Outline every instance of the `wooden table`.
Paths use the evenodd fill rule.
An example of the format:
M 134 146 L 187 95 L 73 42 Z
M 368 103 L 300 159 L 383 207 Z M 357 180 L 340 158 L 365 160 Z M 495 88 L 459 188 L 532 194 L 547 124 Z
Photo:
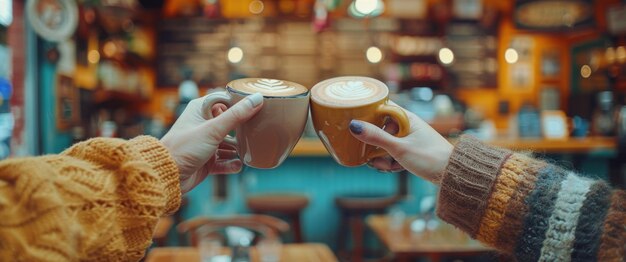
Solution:
M 389 224 L 388 217 L 384 215 L 372 215 L 367 218 L 366 223 L 373 231 L 395 257 L 399 261 L 407 261 L 412 258 L 423 257 L 428 257 L 432 261 L 440 261 L 443 256 L 471 256 L 484 254 L 495 251 L 494 249 L 487 247 L 477 241 L 473 240 L 466 234 L 446 223 L 440 223 L 438 228 L 433 231 L 417 232 L 412 232 L 410 228 L 410 223 L 413 219 L 407 219 L 402 227 L 397 229 L 392 229 Z
M 304 244 L 284 244 L 282 247 L 281 261 L 316 262 L 337 262 L 338 260 L 329 247 L 323 244 L 313 243 L 308 243 Z M 160 262 L 164 261 L 173 262 L 191 262 L 200 261 L 200 256 L 199 249 L 192 247 L 166 247 L 162 248 L 155 248 L 149 251 L 145 262 Z M 260 261 L 258 252 L 254 247 L 250 250 L 251 260 L 253 262 Z M 226 255 L 231 255 L 231 250 L 225 247 L 221 252 Z
M 599 152 L 615 152 L 617 143 L 615 137 L 586 137 L 584 138 L 570 138 L 559 140 L 553 140 L 540 138 L 532 139 L 508 138 L 496 138 L 486 141 L 487 144 L 498 147 L 507 148 L 513 150 L 529 150 L 541 153 L 555 153 L 557 154 L 564 153 L 568 154 L 573 153 L 581 154 Z M 314 138 L 303 138 L 298 143 L 293 150 L 291 156 L 327 156 L 328 152 L 320 141 Z M 455 143 L 455 139 L 449 139 L 450 142 Z

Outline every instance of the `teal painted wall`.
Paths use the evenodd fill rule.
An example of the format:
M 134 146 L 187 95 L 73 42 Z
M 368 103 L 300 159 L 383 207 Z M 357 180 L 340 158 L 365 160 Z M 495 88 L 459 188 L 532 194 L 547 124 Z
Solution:
M 58 132 L 56 125 L 56 65 L 49 62 L 45 57 L 46 48 L 39 48 L 38 71 L 38 89 L 40 101 L 39 113 L 40 117 L 40 124 L 39 122 L 41 141 L 41 149 L 43 154 L 59 153 L 71 145 L 72 138 L 69 133 Z M 40 40 L 40 47 L 48 47 L 52 44 Z
M 288 159 L 279 167 L 273 170 L 263 170 L 247 168 L 239 174 L 228 176 L 228 195 L 226 199 L 218 201 L 213 195 L 213 187 L 214 179 L 209 178 L 188 194 L 189 204 L 183 212 L 184 218 L 189 218 L 202 215 L 222 215 L 248 213 L 245 204 L 245 196 L 268 192 L 289 192 L 307 195 L 310 199 L 310 203 L 303 213 L 303 233 L 306 241 L 313 242 L 322 242 L 334 247 L 339 221 L 339 214 L 334 202 L 334 198 L 341 195 L 359 193 L 372 193 L 390 195 L 395 194 L 397 187 L 397 174 L 382 173 L 367 167 L 349 168 L 338 165 L 329 157 L 294 157 Z M 436 188 L 429 183 L 415 176 L 409 176 L 409 196 L 398 204 L 409 214 L 416 214 L 421 196 L 428 194 L 435 194 Z
M 339 213 L 333 200 L 337 196 L 353 193 L 369 193 L 394 194 L 397 189 L 397 174 L 382 173 L 364 166 L 356 168 L 348 168 L 338 165 L 329 157 L 293 157 L 288 159 L 279 167 L 273 170 L 261 170 L 250 168 L 245 169 L 239 174 L 228 176 L 228 191 L 227 198 L 218 201 L 213 195 L 214 178 L 209 178 L 188 194 L 189 203 L 182 215 L 186 218 L 204 215 L 210 215 L 215 216 L 248 213 L 245 204 L 245 196 L 268 192 L 293 192 L 307 195 L 310 199 L 310 204 L 305 210 L 303 216 L 303 228 L 305 240 L 311 242 L 323 242 L 335 249 L 339 222 Z M 419 202 L 424 196 L 436 194 L 438 188 L 416 176 L 410 175 L 408 181 L 409 195 L 397 204 L 407 215 L 417 215 L 419 208 Z M 593 156 L 586 156 L 581 159 L 579 172 L 591 177 L 606 179 L 608 171 L 607 155 L 600 154 Z M 573 170 L 572 158 L 568 155 L 552 155 L 543 157 L 556 164 Z M 175 238 L 170 238 L 170 244 L 177 244 Z

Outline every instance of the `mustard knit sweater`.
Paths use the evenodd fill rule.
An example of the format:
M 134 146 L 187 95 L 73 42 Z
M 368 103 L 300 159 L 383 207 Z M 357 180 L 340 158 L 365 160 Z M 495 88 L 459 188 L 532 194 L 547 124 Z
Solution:
M 152 233 L 159 218 L 178 209 L 181 194 L 177 167 L 164 146 L 155 138 L 144 136 L 129 140 L 97 138 L 75 145 L 58 155 L 0 161 L 0 261 L 138 261 L 151 243 Z

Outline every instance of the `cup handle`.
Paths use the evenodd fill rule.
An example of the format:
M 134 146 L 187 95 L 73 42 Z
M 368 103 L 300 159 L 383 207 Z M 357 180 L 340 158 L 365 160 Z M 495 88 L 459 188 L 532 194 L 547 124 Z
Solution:
M 214 117 L 211 109 L 215 104 L 220 103 L 224 104 L 230 108 L 233 103 L 231 95 L 226 91 L 217 91 L 219 92 L 210 93 L 204 97 L 202 107 L 203 117 L 207 120 L 213 119 Z M 235 137 L 228 135 L 224 138 L 224 142 L 229 145 L 236 148 L 237 146 L 237 141 Z
M 381 117 L 388 116 L 392 118 L 398 125 L 399 129 L 397 134 L 394 135 L 398 137 L 403 137 L 409 134 L 410 123 L 408 117 L 402 108 L 398 106 L 386 104 L 382 104 L 377 108 L 376 114 Z M 377 148 L 368 155 L 368 159 L 370 159 L 383 156 L 388 155 L 388 152 L 381 148 Z

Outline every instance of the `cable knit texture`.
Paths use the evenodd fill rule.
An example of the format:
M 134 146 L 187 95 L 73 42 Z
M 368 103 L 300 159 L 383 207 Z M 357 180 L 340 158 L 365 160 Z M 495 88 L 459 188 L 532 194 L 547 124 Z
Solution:
M 498 173 L 503 163 L 511 153 L 510 151 L 501 149 L 485 147 L 477 140 L 468 136 L 464 136 L 457 144 L 449 160 L 448 165 L 442 179 L 437 210 L 437 214 L 443 219 L 455 225 L 471 235 L 474 238 L 477 231 Z
M 117 139 L 96 138 L 77 144 L 58 155 L 13 159 L 0 162 L 0 237 L 0 261 L 73 261 L 84 260 L 107 261 L 138 261 L 151 242 L 152 233 L 159 217 L 177 210 L 181 196 L 177 166 L 156 138 L 142 136 L 128 141 Z
M 462 137 L 452 154 L 443 176 L 437 208 L 441 218 L 463 230 L 480 241 L 514 257 L 518 261 L 625 261 L 626 245 L 626 193 L 622 190 L 612 190 L 606 183 L 599 180 L 584 178 L 570 171 L 520 154 L 512 154 L 507 151 L 492 148 L 468 137 Z
M 526 189 L 534 185 L 535 180 L 528 176 L 520 176 L 519 173 L 533 172 L 535 173 L 547 164 L 543 162 L 534 160 L 525 155 L 515 154 L 504 164 L 495 184 L 492 196 L 489 200 L 488 205 L 480 225 L 479 231 L 477 235 L 477 239 L 486 243 L 493 243 L 496 248 L 511 251 L 513 244 L 506 245 L 508 242 L 498 240 L 498 236 L 501 228 L 506 228 L 504 221 L 511 221 L 506 218 L 507 212 L 507 207 L 514 204 L 509 202 L 516 201 L 520 202 L 519 199 L 514 198 L 516 192 L 522 188 Z M 511 238 L 511 231 L 507 231 L 508 238 Z M 516 203 L 515 206 L 518 206 L 522 203 Z
M 543 242 L 539 261 L 565 261 L 570 259 L 577 224 L 581 208 L 591 185 L 591 181 L 579 177 L 571 172 L 562 183 L 561 190 L 558 194 L 554 209 L 548 222 L 549 226 L 546 234 L 546 238 Z
M 549 226 L 548 221 L 554 209 L 554 205 L 561 187 L 561 183 L 567 175 L 566 171 L 553 166 L 548 166 L 540 171 L 535 187 L 525 199 L 526 205 L 528 205 L 528 213 L 525 215 L 521 233 L 515 249 L 515 254 L 519 261 L 537 261 L 540 255 L 540 251 L 547 230 Z

